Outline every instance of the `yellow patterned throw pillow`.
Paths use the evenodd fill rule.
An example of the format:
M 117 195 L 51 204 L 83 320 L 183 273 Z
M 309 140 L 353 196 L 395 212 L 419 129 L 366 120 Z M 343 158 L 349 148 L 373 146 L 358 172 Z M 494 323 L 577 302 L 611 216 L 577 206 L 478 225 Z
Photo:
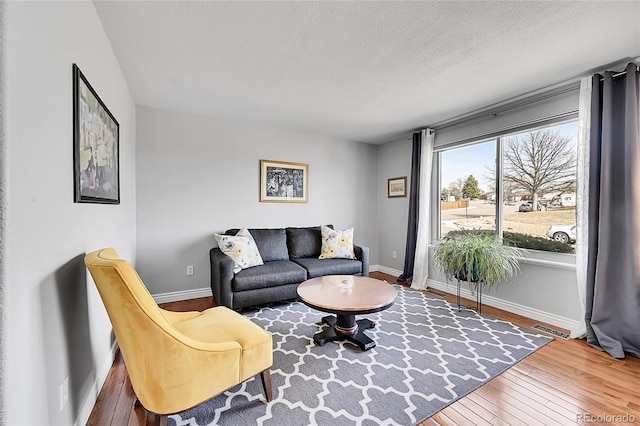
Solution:
M 235 264 L 234 273 L 253 266 L 263 265 L 263 261 L 253 238 L 249 231 L 245 228 L 241 228 L 235 236 L 217 234 L 213 234 L 221 251 L 232 259 Z
M 323 225 L 321 228 L 322 247 L 319 259 L 343 258 L 350 259 L 355 259 L 356 257 L 354 252 L 353 243 L 354 228 L 349 228 L 341 231 L 337 231 Z

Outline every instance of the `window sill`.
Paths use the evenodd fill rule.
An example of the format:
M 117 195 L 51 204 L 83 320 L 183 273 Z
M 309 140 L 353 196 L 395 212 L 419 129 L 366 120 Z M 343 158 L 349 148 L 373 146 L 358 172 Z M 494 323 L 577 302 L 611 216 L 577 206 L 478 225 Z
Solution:
M 575 260 L 576 260 L 575 254 L 568 254 L 545 252 L 534 250 L 525 250 L 528 256 L 519 258 L 520 262 L 526 264 L 568 270 L 576 270 Z

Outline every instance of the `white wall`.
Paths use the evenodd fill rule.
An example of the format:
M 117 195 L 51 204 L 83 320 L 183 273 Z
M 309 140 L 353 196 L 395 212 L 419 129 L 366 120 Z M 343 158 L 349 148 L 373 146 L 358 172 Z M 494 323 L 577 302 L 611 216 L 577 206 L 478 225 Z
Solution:
M 112 345 L 111 326 L 98 294 L 83 264 L 83 254 L 105 246 L 115 246 L 122 256 L 134 260 L 135 254 L 135 106 L 115 57 L 91 2 L 7 2 L 4 6 L 3 26 L 5 72 L 3 112 L 6 128 L 8 175 L 7 199 L 8 205 L 5 266 L 7 286 L 4 313 L 8 320 L 3 343 L 7 356 L 5 391 L 6 424 L 50 425 L 77 423 L 91 408 L 110 362 Z M 75 61 L 120 124 L 120 157 L 121 205 L 76 204 L 73 201 L 72 68 Z M 69 376 L 69 403 L 59 411 L 59 385 Z
M 241 123 L 233 123 L 202 116 L 165 111 L 138 105 L 137 110 L 137 269 L 152 294 L 210 288 L 209 250 L 216 244 L 212 234 L 231 228 L 258 227 L 313 226 L 330 223 L 338 228 L 355 227 L 355 243 L 368 246 L 371 251 L 371 264 L 377 264 L 378 233 L 377 228 L 377 146 Z M 260 159 L 276 160 L 309 164 L 309 203 L 261 203 L 259 199 Z M 186 265 L 194 265 L 194 276 L 186 276 Z
M 6 102 L 5 97 L 5 66 L 4 41 L 5 35 L 4 28 L 4 2 L 0 0 L 0 304 L 3 308 L 0 311 L 0 424 L 6 424 L 6 415 L 5 400 L 6 390 L 5 386 L 6 380 L 6 355 L 5 335 L 4 331 L 7 325 L 6 316 L 4 306 L 6 306 L 5 297 L 5 287 L 7 282 L 5 270 L 6 250 L 6 226 L 7 204 L 6 200 L 7 180 L 7 164 L 6 157 L 7 145 L 5 127 L 5 110 L 4 106 Z
M 407 231 L 409 195 L 413 183 L 411 180 L 412 137 L 408 136 L 379 146 L 378 151 L 378 218 L 379 246 L 379 264 L 384 267 L 380 270 L 393 274 L 395 270 L 403 272 Z M 389 178 L 402 177 L 407 176 L 407 197 L 399 198 L 388 198 L 387 186 Z M 398 256 L 394 259 L 391 255 L 394 250 Z
M 575 256 L 567 255 L 555 255 L 555 260 L 550 260 L 549 253 L 530 251 L 527 259 L 520 262 L 520 271 L 511 281 L 502 283 L 496 288 L 483 295 L 483 303 L 566 329 L 572 329 L 577 327 L 581 316 L 580 306 L 578 301 L 577 282 L 575 267 Z M 456 281 L 448 281 L 430 266 L 429 286 L 452 293 L 456 292 Z M 467 285 L 463 283 L 461 295 L 475 301 L 475 295 L 470 292 Z

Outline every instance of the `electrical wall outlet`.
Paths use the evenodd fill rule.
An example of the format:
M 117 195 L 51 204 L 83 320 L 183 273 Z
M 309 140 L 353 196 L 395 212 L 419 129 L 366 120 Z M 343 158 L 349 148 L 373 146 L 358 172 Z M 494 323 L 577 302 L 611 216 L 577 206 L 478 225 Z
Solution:
M 187 276 L 192 276 L 194 273 L 194 269 L 193 265 L 188 265 L 187 268 Z
M 68 402 L 68 376 L 67 376 L 60 385 L 60 411 L 63 411 Z
M 397 257 L 397 253 L 396 251 L 392 251 L 392 258 L 396 259 Z

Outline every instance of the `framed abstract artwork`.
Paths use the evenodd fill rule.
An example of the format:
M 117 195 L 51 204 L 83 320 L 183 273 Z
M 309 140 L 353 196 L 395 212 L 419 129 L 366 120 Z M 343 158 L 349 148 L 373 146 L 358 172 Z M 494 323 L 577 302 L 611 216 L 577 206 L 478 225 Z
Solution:
M 269 202 L 302 203 L 308 202 L 308 164 L 284 162 L 280 161 L 264 160 L 260 160 L 260 202 Z
M 392 178 L 388 179 L 388 198 L 405 197 L 407 196 L 407 176 L 403 177 Z
M 92 87 L 77 65 L 73 63 L 73 116 L 74 162 L 74 202 L 82 203 L 120 204 L 119 156 L 119 124 Z

